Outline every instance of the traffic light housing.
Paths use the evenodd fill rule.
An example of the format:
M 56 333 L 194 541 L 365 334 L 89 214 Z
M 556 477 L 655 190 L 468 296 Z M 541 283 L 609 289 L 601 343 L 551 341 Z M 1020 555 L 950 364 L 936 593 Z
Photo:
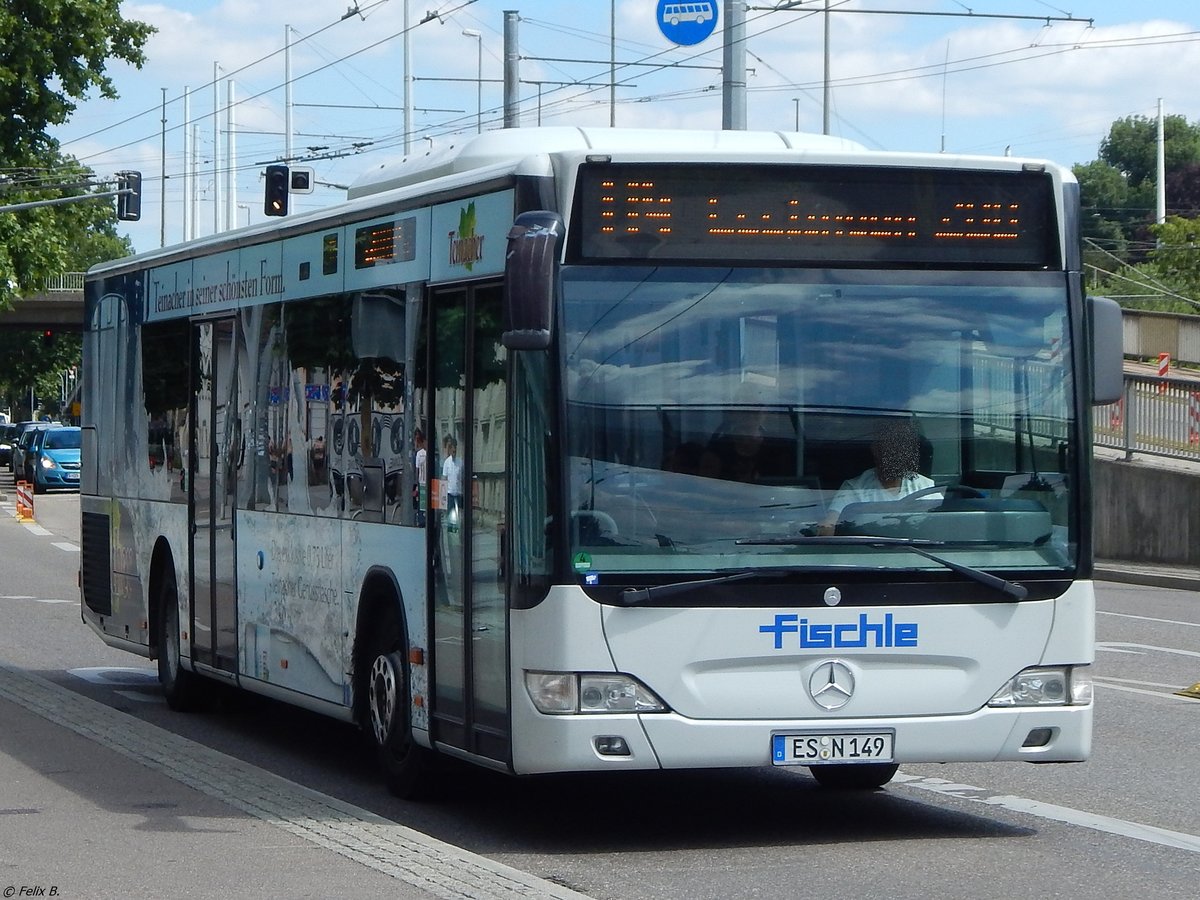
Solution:
M 142 177 L 139 171 L 122 171 L 117 173 L 118 184 L 117 207 L 117 218 L 121 221 L 136 221 L 140 219 L 141 205 L 141 187 Z
M 41 338 L 43 345 L 49 347 L 54 345 L 56 338 L 55 331 L 47 329 L 42 332 Z
M 265 176 L 264 211 L 265 216 L 285 216 L 288 212 L 288 202 L 290 179 L 288 166 L 277 164 L 266 166 Z

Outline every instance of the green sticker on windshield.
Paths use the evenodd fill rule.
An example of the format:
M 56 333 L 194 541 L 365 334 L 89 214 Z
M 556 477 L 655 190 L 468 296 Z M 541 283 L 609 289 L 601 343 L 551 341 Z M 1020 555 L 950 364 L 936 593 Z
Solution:
M 575 571 L 580 572 L 589 571 L 592 567 L 592 560 L 589 553 L 583 552 L 578 552 L 573 558 L 573 567 Z

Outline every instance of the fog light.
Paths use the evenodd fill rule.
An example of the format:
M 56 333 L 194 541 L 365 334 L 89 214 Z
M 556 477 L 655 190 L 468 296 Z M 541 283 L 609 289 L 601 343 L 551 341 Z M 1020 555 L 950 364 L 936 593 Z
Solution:
M 618 736 L 597 736 L 593 739 L 596 752 L 603 756 L 630 756 L 631 752 L 626 740 L 622 737 Z
M 1032 729 L 1021 746 L 1025 748 L 1044 747 L 1049 743 L 1053 735 L 1053 729 L 1047 727 Z

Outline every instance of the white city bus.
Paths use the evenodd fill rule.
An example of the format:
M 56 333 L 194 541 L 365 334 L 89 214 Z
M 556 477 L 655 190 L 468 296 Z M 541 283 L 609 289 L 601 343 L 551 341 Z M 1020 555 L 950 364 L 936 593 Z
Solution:
M 1037 161 L 867 152 L 836 139 L 781 133 L 553 129 L 498 131 L 379 171 L 353 188 L 347 203 L 95 267 L 86 285 L 82 579 L 83 617 L 108 644 L 156 659 L 168 703 L 187 709 L 218 681 L 359 724 L 376 748 L 390 789 L 409 796 L 430 787 L 432 758 L 446 754 L 514 774 L 763 765 L 806 765 L 823 786 L 880 787 L 902 763 L 975 760 L 1080 761 L 1090 754 L 1093 642 L 1089 406 L 1120 393 L 1120 320 L 1114 304 L 1082 294 L 1075 181 L 1066 169 Z M 897 428 L 911 439 L 901 488 L 862 489 L 848 505 L 842 485 L 872 467 L 872 441 Z

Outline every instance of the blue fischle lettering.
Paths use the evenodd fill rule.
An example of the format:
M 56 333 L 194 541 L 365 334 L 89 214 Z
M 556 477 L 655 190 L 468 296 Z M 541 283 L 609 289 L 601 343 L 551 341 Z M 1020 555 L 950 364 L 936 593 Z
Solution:
M 796 614 L 775 614 L 773 623 L 759 626 L 759 632 L 774 635 L 773 648 L 784 649 L 784 635 L 797 634 L 796 645 L 802 649 L 885 648 L 914 648 L 918 646 L 918 622 L 897 622 L 893 613 L 884 614 L 882 621 L 871 621 L 868 613 L 859 614 L 857 621 L 842 623 L 812 623 Z

